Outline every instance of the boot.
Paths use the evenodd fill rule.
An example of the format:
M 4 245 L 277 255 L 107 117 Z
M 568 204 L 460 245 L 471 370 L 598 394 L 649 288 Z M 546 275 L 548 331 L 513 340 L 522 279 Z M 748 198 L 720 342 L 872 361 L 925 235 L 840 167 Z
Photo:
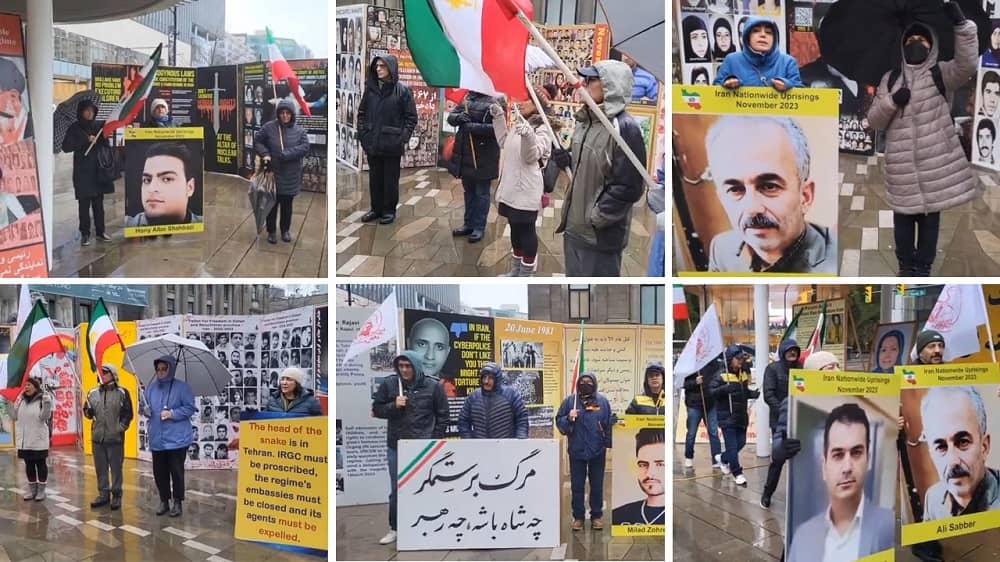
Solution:
M 160 517 L 170 511 L 170 507 L 169 502 L 165 501 L 161 501 L 159 506 L 155 514 Z
M 112 495 L 110 504 L 110 508 L 112 511 L 120 509 L 121 505 L 121 495 Z
M 107 496 L 102 495 L 98 495 L 90 504 L 90 508 L 98 508 L 108 504 L 109 500 Z
M 915 264 L 913 272 L 913 276 L 918 277 L 930 277 L 933 263 L 919 262 Z
M 35 496 L 34 501 L 38 502 L 42 501 L 46 499 L 46 482 L 39 482 L 37 485 L 37 493 Z
M 183 512 L 182 509 L 182 500 L 175 499 L 169 513 L 169 517 L 177 517 L 181 516 Z
M 534 277 L 537 271 L 538 263 L 537 256 L 536 259 L 532 264 L 525 264 L 522 260 L 519 266 L 519 270 L 518 277 Z
M 519 276 L 521 261 L 519 257 L 512 255 L 510 259 L 510 268 L 507 272 L 500 275 L 500 277 L 515 277 Z
M 38 484 L 31 481 L 28 485 L 28 492 L 23 495 L 23 500 L 28 501 L 32 500 L 36 497 L 38 488 Z

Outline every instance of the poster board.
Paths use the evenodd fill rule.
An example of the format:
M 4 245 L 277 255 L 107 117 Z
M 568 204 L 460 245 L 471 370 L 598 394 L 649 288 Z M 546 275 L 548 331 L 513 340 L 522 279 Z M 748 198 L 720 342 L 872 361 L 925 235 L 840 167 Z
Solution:
M 1000 172 L 1000 152 L 997 148 L 997 129 L 1000 124 L 1000 68 L 981 66 L 977 72 L 976 81 L 976 98 L 973 128 L 973 154 L 972 163 L 978 167 Z
M 720 87 L 673 85 L 673 122 L 675 152 L 683 157 L 674 181 L 675 234 L 685 245 L 676 255 L 674 266 L 679 275 L 716 275 L 758 273 L 773 275 L 836 275 L 839 261 L 837 249 L 839 181 L 837 124 L 839 92 L 829 89 L 797 89 L 781 94 L 770 88 L 743 87 L 733 92 Z M 782 179 L 784 197 L 798 197 L 789 203 L 787 212 L 771 217 L 748 205 L 757 199 L 746 197 L 746 188 L 736 181 L 763 166 Z M 800 172 L 792 149 L 793 143 L 805 144 L 810 155 L 808 173 Z M 748 144 L 744 141 L 751 133 L 761 142 Z M 801 181 L 798 175 L 807 175 L 808 180 Z
M 529 438 L 545 438 L 558 437 L 554 422 L 555 414 L 564 396 L 562 385 L 562 376 L 566 369 L 563 350 L 563 325 L 555 323 L 505 318 L 495 318 L 493 322 L 495 331 L 495 360 L 501 364 L 508 385 L 513 385 L 520 395 L 529 414 Z
M 872 562 L 893 560 L 896 542 L 895 523 L 897 448 L 900 377 L 890 374 L 835 371 L 811 371 L 795 369 L 789 373 L 788 435 L 801 441 L 802 449 L 789 463 L 787 497 L 785 551 L 788 562 L 809 562 L 829 553 L 816 551 L 825 547 L 829 514 L 836 509 L 863 509 L 863 522 L 856 552 L 846 556 Z
M 559 545 L 560 512 L 559 492 L 560 488 L 558 443 L 552 439 L 472 439 L 468 440 L 399 440 L 398 521 L 397 549 L 402 551 L 489 548 L 549 548 Z
M 639 325 L 586 325 L 584 330 L 585 338 L 585 371 L 592 371 L 597 374 L 597 391 L 608 399 L 613 413 L 621 416 L 635 395 L 641 392 L 646 364 L 646 357 L 640 357 L 640 348 L 645 353 Z M 579 345 L 579 326 L 564 326 L 565 341 L 563 348 L 565 353 L 566 377 L 564 381 L 565 394 L 573 393 L 572 380 L 572 370 Z M 660 349 L 656 356 L 662 358 L 664 352 Z
M 366 4 L 361 4 L 336 7 L 335 33 L 336 49 L 335 70 L 336 74 L 337 150 L 337 161 L 353 170 L 360 170 L 363 154 L 357 137 L 357 126 L 356 111 L 365 87 L 365 77 L 370 60 L 366 53 L 367 43 L 381 41 L 384 32 L 377 19 L 370 28 L 366 23 Z M 402 34 L 398 28 L 397 37 Z
M 322 408 L 325 414 L 328 406 L 327 402 L 329 391 L 328 368 L 329 370 L 328 359 L 329 323 L 330 319 L 327 305 L 315 307 L 313 314 L 314 318 L 313 323 L 314 334 L 313 339 L 313 352 L 312 356 L 313 366 L 316 376 L 316 394 L 321 403 Z
M 204 130 L 200 127 L 181 127 L 177 128 L 130 128 L 125 130 L 125 238 L 185 233 L 204 232 L 204 193 L 205 189 L 204 166 Z
M 813 303 L 797 304 L 792 306 L 792 318 L 798 318 L 797 326 L 789 331 L 788 337 L 797 341 L 801 347 L 805 348 L 816 327 L 821 311 L 825 309 L 824 324 L 821 349 L 835 355 L 842 366 L 846 364 L 845 350 L 849 330 L 846 311 L 847 303 L 846 299 L 835 299 Z
M 204 124 L 205 141 L 204 152 L 205 170 L 235 175 L 239 172 L 240 136 L 240 100 L 244 91 L 240 87 L 239 69 L 236 65 L 195 68 L 196 104 L 197 114 L 193 121 Z
M 909 349 L 912 349 L 915 341 L 917 326 L 916 321 L 879 324 L 876 328 L 868 366 L 870 372 L 883 373 L 894 373 L 895 365 L 905 365 L 910 363 Z
M 612 465 L 611 526 L 612 536 L 665 536 L 665 489 L 666 481 L 665 458 L 665 416 L 640 416 L 626 415 L 623 424 L 616 424 L 613 430 L 612 451 Z
M 1000 410 L 1000 369 L 994 362 L 933 365 L 911 365 L 896 367 L 896 376 L 902 376 L 901 407 L 905 425 L 905 455 L 901 455 L 899 481 L 913 491 L 901 504 L 901 544 L 905 545 L 979 532 L 1000 527 L 1000 506 L 990 505 L 991 500 L 967 502 L 970 495 L 983 486 L 1000 486 L 1000 453 L 990 445 L 989 436 L 1000 434 L 1000 418 L 994 414 Z M 942 482 L 941 475 L 952 472 L 956 464 L 964 470 L 950 479 Z M 966 506 L 956 516 L 950 509 L 955 503 Z M 979 426 L 984 420 L 987 428 L 984 435 Z M 956 453 L 956 447 L 962 447 L 962 453 Z
M 124 360 L 123 350 L 118 346 L 112 346 L 105 351 L 104 361 L 117 366 L 120 386 L 128 391 L 131 398 L 134 415 L 131 423 L 125 433 L 123 448 L 125 458 L 141 458 L 138 451 L 140 430 L 141 425 L 142 441 L 146 440 L 145 421 L 141 421 L 138 404 L 139 394 L 137 378 Z M 90 390 L 99 386 L 97 373 L 91 369 L 89 351 L 84 338 L 88 328 L 88 323 L 84 322 L 77 327 L 76 346 L 78 353 L 75 366 L 80 377 L 81 387 L 81 396 L 85 396 Z M 133 321 L 115 321 L 114 325 L 124 345 L 127 346 L 138 341 L 137 332 L 137 323 Z M 92 421 L 84 419 L 81 423 L 81 444 L 85 455 L 92 455 Z M 145 366 L 135 365 L 135 369 L 141 369 Z M 152 365 L 144 367 L 152 370 Z M 151 460 L 147 455 L 144 460 Z
M 254 150 L 254 137 L 264 123 L 265 99 L 265 88 L 269 86 L 267 82 L 266 63 L 262 62 L 244 64 L 240 67 L 243 84 L 244 100 L 242 107 L 240 125 L 243 132 L 242 155 L 240 162 L 240 175 L 248 178 L 253 174 L 256 164 L 256 154 Z
M 163 317 L 139 320 L 135 321 L 135 333 L 134 342 L 167 334 L 182 335 L 183 315 L 173 315 Z M 188 454 L 185 466 L 210 468 L 221 468 L 225 466 L 225 461 L 212 462 L 200 460 L 206 456 L 202 454 L 202 446 L 199 432 L 201 428 L 197 416 L 192 416 L 191 420 L 193 436 L 193 442 Z M 152 456 L 149 446 L 148 429 L 148 417 L 142 414 L 141 410 L 137 408 L 134 423 L 138 430 L 137 459 L 151 462 Z M 139 382 L 152 379 L 152 365 L 135 365 Z M 197 464 L 192 464 L 192 451 L 196 447 L 199 451 Z M 200 404 L 200 396 L 194 396 L 194 404 L 197 409 Z M 212 449 L 212 454 L 207 456 L 214 457 L 214 443 Z M 140 400 L 137 393 L 135 400 Z M 147 373 L 140 370 L 149 369 Z M 126 347 L 130 343 L 125 341 Z
M 169 109 L 169 115 L 176 127 L 187 127 L 196 125 L 196 69 L 184 67 L 160 67 L 156 72 L 152 88 L 145 101 L 143 124 L 152 118 L 152 102 L 157 99 L 163 99 L 167 102 Z

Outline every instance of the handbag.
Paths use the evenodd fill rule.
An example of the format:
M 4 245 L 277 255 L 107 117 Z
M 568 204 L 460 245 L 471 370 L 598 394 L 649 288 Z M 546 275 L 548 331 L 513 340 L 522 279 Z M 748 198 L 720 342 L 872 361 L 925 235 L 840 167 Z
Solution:
M 121 177 L 121 173 L 116 161 L 114 150 L 106 143 L 100 143 L 95 147 L 97 160 L 97 179 L 99 183 L 112 183 Z

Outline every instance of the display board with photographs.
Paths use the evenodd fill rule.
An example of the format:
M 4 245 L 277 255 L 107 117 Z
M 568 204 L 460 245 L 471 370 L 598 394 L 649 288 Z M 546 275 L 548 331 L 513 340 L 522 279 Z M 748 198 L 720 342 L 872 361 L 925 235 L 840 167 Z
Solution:
M 192 122 L 204 124 L 205 140 L 204 147 L 205 153 L 204 162 L 206 171 L 234 174 L 239 172 L 240 139 L 238 137 L 241 132 L 239 115 L 241 99 L 245 94 L 237 65 L 195 68 L 196 104 L 197 115 Z
M 357 136 L 357 123 L 356 114 L 365 86 L 365 78 L 369 61 L 366 55 L 366 44 L 372 41 L 376 43 L 382 39 L 382 28 L 376 24 L 371 30 L 366 23 L 366 4 L 336 6 L 335 34 L 336 39 L 336 87 L 337 161 L 352 169 L 361 169 L 362 161 L 362 151 Z
M 916 335 L 917 325 L 916 321 L 879 324 L 875 330 L 875 336 L 872 340 L 874 345 L 871 349 L 869 363 L 869 371 L 876 373 L 894 373 L 896 366 L 910 364 L 910 351 L 914 345 Z
M 264 122 L 265 96 L 265 88 L 267 86 L 265 63 L 259 62 L 241 65 L 241 74 L 243 82 L 243 97 L 241 127 L 243 132 L 242 153 L 240 172 L 244 177 L 250 177 L 256 168 L 256 155 L 253 147 L 255 135 L 260 129 Z
M 992 170 L 1000 171 L 1000 153 L 997 149 L 997 130 L 1000 125 L 1000 68 L 982 66 L 978 71 L 976 85 L 976 99 L 972 138 L 973 142 L 973 156 L 972 161 L 975 165 Z
M 316 387 L 314 375 L 315 369 L 314 352 L 313 307 L 308 307 L 262 316 L 259 323 L 261 346 L 260 365 L 262 371 L 266 370 L 268 385 L 271 390 L 277 389 L 278 377 L 281 371 L 289 367 L 299 367 L 306 375 L 305 387 L 312 390 Z M 265 349 L 264 343 L 269 344 L 269 349 Z
M 179 127 L 175 128 L 128 128 L 125 133 L 125 237 L 154 236 L 168 234 L 204 232 L 204 130 L 200 127 Z
M 169 114 L 175 126 L 180 127 L 192 126 L 195 122 L 196 114 L 196 68 L 161 66 L 156 72 L 152 88 L 145 101 L 142 122 L 146 122 L 152 119 L 152 103 L 159 98 L 167 102 L 169 109 Z M 231 85 L 235 85 L 235 78 Z
M 494 318 L 494 361 L 501 365 L 505 378 L 505 384 L 512 386 L 519 394 L 528 411 L 529 419 L 529 438 L 550 438 L 558 435 L 554 425 L 554 416 L 564 396 L 561 377 L 566 365 L 563 353 L 564 328 L 561 324 L 517 319 Z

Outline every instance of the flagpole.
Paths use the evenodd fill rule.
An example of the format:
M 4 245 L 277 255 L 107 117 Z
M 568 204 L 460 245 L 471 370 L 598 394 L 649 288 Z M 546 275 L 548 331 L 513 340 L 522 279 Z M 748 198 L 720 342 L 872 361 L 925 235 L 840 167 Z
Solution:
M 552 59 L 578 92 L 585 103 L 601 123 L 609 132 L 611 136 L 639 173 L 648 187 L 653 187 L 657 185 L 648 174 L 645 167 L 612 124 L 608 118 L 589 94 L 578 76 L 570 70 L 551 45 L 541 34 L 518 6 L 511 0 L 500 0 L 517 18 L 525 27 L 529 33 L 541 46 L 548 56 Z

